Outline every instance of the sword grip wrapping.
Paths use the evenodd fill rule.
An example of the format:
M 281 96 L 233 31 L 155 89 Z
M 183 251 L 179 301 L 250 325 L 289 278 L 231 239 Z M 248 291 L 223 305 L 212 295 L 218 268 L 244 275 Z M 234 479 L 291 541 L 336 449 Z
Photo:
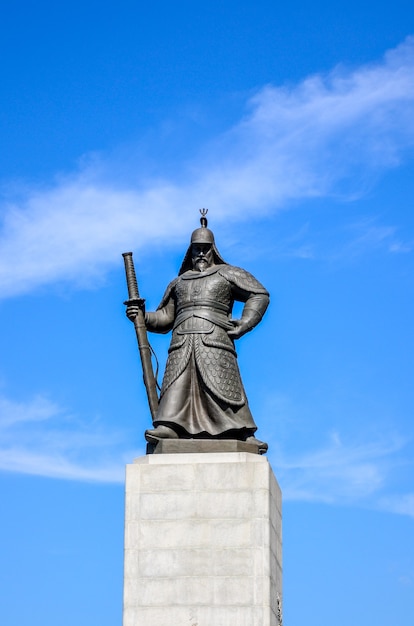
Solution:
M 128 292 L 129 300 L 137 300 L 140 298 L 136 276 L 133 260 L 132 255 L 133 257 L 133 252 L 127 252 L 122 254 L 124 260 Z
M 129 299 L 123 304 L 130 305 L 137 305 L 139 309 L 137 314 L 133 320 L 137 338 L 143 373 L 144 382 L 146 389 L 152 419 L 154 419 L 158 408 L 158 398 L 156 386 L 156 382 L 152 366 L 150 348 L 148 340 L 142 303 L 146 302 L 140 298 L 133 260 L 131 251 L 122 254 L 124 260 Z

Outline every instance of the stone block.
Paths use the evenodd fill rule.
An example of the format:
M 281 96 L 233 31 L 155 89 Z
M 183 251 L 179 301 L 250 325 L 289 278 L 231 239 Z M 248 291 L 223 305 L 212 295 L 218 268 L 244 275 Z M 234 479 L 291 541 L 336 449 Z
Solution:
M 127 467 L 125 533 L 124 606 L 123 626 L 234 626 L 279 626 L 277 619 L 277 595 L 281 596 L 281 499 L 280 490 L 267 459 L 260 455 L 240 451 L 182 454 L 155 454 L 140 458 Z

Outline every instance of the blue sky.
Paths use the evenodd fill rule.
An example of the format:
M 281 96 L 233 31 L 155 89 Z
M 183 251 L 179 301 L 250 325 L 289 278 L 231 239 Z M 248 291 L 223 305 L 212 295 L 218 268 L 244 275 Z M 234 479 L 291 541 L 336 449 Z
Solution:
M 143 430 L 150 424 L 133 331 L 121 305 L 127 295 L 121 253 L 133 249 L 141 289 L 150 310 L 156 307 L 169 280 L 175 276 L 202 207 L 207 207 L 219 250 L 227 262 L 247 268 L 271 291 L 271 305 L 261 326 L 239 341 L 240 366 L 260 437 L 270 442 L 269 458 L 284 493 L 284 618 L 288 626 L 390 625 L 411 626 L 414 618 L 413 326 L 414 300 L 414 10 L 411 2 L 290 2 L 288 6 L 264 0 L 233 2 L 74 2 L 19 2 L 3 7 L 1 24 L 0 111 L 0 305 L 1 325 L 0 398 L 0 478 L 3 496 L 0 621 L 8 626 L 111 626 L 122 622 L 123 481 L 125 464 L 144 452 Z M 162 367 L 168 345 L 167 337 L 152 337 Z

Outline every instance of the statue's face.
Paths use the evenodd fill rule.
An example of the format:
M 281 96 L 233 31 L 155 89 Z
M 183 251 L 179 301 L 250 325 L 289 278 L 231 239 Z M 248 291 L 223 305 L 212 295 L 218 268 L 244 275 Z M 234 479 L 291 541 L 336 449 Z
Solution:
M 212 244 L 196 243 L 192 245 L 192 262 L 193 270 L 202 272 L 214 265 L 214 258 Z

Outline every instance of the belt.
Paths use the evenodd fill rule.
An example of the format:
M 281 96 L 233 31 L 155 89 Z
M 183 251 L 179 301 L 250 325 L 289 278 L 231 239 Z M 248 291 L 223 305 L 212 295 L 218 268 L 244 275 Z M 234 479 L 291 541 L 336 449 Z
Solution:
M 222 313 L 228 314 L 229 310 L 228 305 L 223 304 L 212 299 L 207 299 L 203 300 L 193 300 L 185 303 L 181 303 L 177 311 L 177 315 L 180 315 L 181 312 L 191 309 L 197 310 L 202 309 L 207 309 L 215 311 Z
M 185 308 L 180 308 L 175 320 L 174 329 L 187 319 L 194 316 L 211 322 L 216 325 L 226 330 L 230 330 L 233 326 L 230 322 L 227 313 L 227 307 L 225 313 L 212 307 L 200 306 L 196 306 L 192 305 Z

